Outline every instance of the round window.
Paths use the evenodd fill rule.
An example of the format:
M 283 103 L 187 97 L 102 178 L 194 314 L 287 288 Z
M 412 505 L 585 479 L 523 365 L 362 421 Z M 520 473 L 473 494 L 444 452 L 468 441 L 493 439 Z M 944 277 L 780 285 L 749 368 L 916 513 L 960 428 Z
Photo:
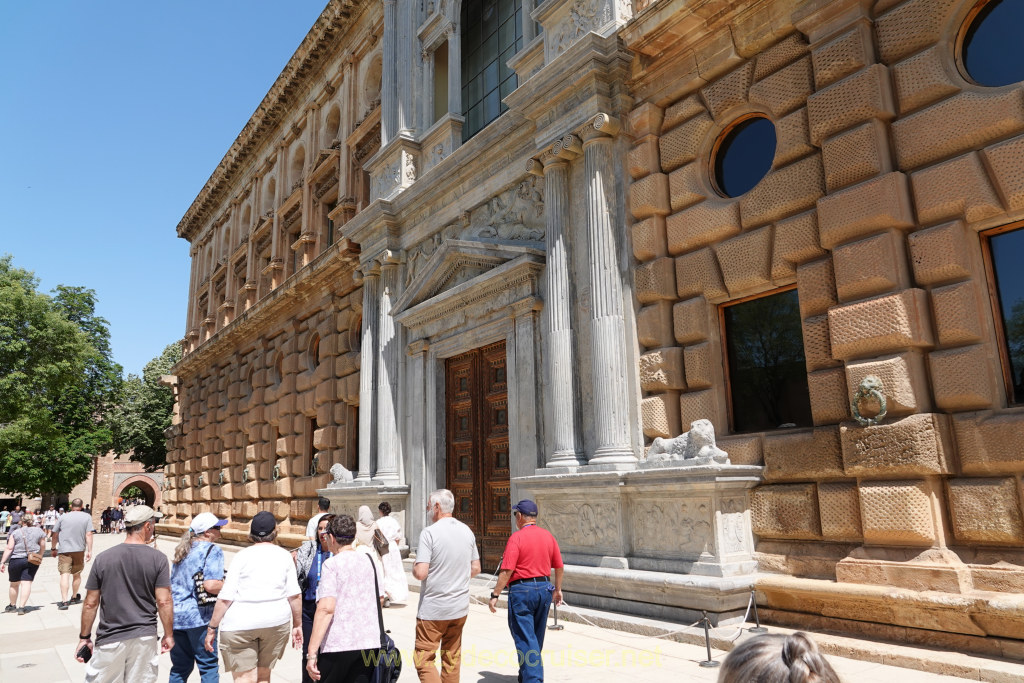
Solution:
M 751 190 L 771 170 L 776 148 L 776 133 L 774 124 L 765 116 L 757 114 L 742 118 L 724 131 L 717 142 L 713 156 L 714 181 L 718 192 L 727 197 L 737 197 Z
M 1020 50 L 1020 30 L 1024 23 L 1024 0 L 984 0 L 976 5 L 965 24 L 961 47 L 961 61 L 967 76 L 977 84 L 990 87 L 1004 86 L 1024 80 L 1024 51 Z

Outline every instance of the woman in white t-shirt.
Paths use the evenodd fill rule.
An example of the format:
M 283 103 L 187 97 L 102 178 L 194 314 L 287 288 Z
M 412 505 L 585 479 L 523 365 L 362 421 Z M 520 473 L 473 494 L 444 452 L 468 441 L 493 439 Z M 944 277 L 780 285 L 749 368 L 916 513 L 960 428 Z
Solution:
M 373 672 L 373 662 L 381 644 L 382 637 L 378 615 L 379 598 L 383 597 L 382 578 L 377 565 L 363 553 L 355 551 L 353 545 L 356 534 L 356 523 L 350 515 L 339 515 L 330 522 L 328 530 L 337 543 L 337 553 L 325 562 L 317 590 L 318 602 L 308 648 L 307 671 L 313 680 L 329 683 L 370 683 Z
M 205 642 L 206 651 L 212 652 L 214 640 L 220 628 L 219 648 L 225 670 L 233 673 L 234 680 L 248 683 L 269 682 L 272 668 L 283 655 L 290 639 L 296 650 L 302 647 L 301 606 L 301 593 L 293 560 L 289 552 L 273 543 L 277 537 L 276 522 L 271 512 L 261 511 L 252 519 L 249 537 L 253 545 L 239 552 L 231 563 L 210 620 Z

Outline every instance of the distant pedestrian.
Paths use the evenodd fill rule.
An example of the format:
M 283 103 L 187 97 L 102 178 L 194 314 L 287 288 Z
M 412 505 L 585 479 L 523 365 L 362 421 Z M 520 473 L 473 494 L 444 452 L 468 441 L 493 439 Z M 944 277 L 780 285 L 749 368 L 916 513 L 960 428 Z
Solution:
M 124 515 L 120 508 L 112 508 L 110 518 L 111 524 L 111 528 L 114 533 L 119 533 L 122 529 L 121 525 Z
M 732 650 L 725 659 L 718 679 L 719 683 L 745 683 L 752 680 L 761 683 L 840 683 L 840 678 L 825 658 L 820 653 L 816 644 L 804 633 L 796 632 L 788 635 L 766 634 L 743 641 Z
M 413 573 L 414 577 L 422 582 L 417 617 L 414 662 L 420 681 L 427 683 L 457 683 L 460 677 L 462 632 L 469 612 L 469 580 L 481 572 L 481 564 L 474 534 L 467 525 L 453 517 L 455 500 L 451 490 L 441 489 L 430 493 L 427 505 L 427 518 L 429 525 L 421 532 Z M 441 675 L 439 676 L 435 661 L 439 647 L 441 652 Z
M 58 609 L 67 610 L 69 605 L 81 602 L 79 591 L 81 580 L 81 575 L 86 563 L 90 561 L 92 554 L 93 534 L 91 517 L 82 510 L 82 499 L 76 498 L 71 503 L 71 511 L 58 519 L 51 537 L 51 555 L 57 554 L 60 579 L 61 600 L 58 604 Z M 72 595 L 69 600 L 69 589 Z
M 0 510 L 0 531 L 6 534 L 10 521 L 10 513 L 6 505 L 1 512 Z
M 217 683 L 219 679 L 219 662 L 215 647 L 212 653 L 203 646 L 216 599 L 224 583 L 224 553 L 215 542 L 221 538 L 221 529 L 227 522 L 206 511 L 195 516 L 175 550 L 171 569 L 171 585 L 174 604 L 174 647 L 170 653 L 171 662 L 170 683 L 183 683 L 188 680 L 194 667 L 198 666 L 201 683 Z
M 156 521 L 162 516 L 147 506 L 139 506 L 130 510 L 125 520 L 127 534 L 124 542 L 97 555 L 86 583 L 87 594 L 82 609 L 80 640 L 75 652 L 87 647 L 93 654 L 86 666 L 86 683 L 153 683 L 157 680 L 159 655 L 173 648 L 173 607 L 167 558 L 148 544 L 154 536 Z M 94 645 L 91 634 L 99 610 L 100 616 Z M 162 639 L 158 642 L 157 615 L 164 631 Z
M 329 512 L 330 506 L 330 500 L 324 497 L 318 497 L 318 514 L 314 515 L 308 522 L 306 528 L 306 534 L 307 540 L 316 542 L 318 540 L 316 535 L 320 519 Z
M 503 556 L 500 573 L 488 604 L 491 612 L 495 613 L 497 601 L 503 588 L 508 585 L 508 621 L 517 652 L 519 664 L 519 682 L 524 683 L 543 683 L 542 651 L 548 614 L 552 599 L 557 606 L 563 603 L 561 587 L 563 571 L 563 562 L 557 542 L 551 533 L 537 525 L 538 508 L 532 500 L 524 499 L 512 507 L 517 529 L 509 538 Z M 554 586 L 548 581 L 554 571 Z
M 381 558 L 384 572 L 384 587 L 387 595 L 385 607 L 390 603 L 404 604 L 408 597 L 408 582 L 400 551 L 400 546 L 403 540 L 401 527 L 396 519 L 391 516 L 392 509 L 390 504 L 385 501 L 377 505 L 381 516 L 377 520 L 377 525 L 381 534 L 388 544 L 389 551 Z
M 26 514 L 20 518 L 20 526 L 9 535 L 3 556 L 0 560 L 0 573 L 9 569 L 9 603 L 4 612 L 15 612 L 19 615 L 26 615 L 26 607 L 39 564 L 31 561 L 30 555 L 37 554 L 41 557 L 45 551 L 45 532 L 34 524 L 34 516 Z
M 20 526 L 21 520 L 25 513 L 20 505 L 16 505 L 9 518 L 9 528 L 15 529 Z
M 377 568 L 378 573 L 383 576 L 383 568 L 381 556 L 377 549 L 374 538 L 379 536 L 379 540 L 383 542 L 383 537 L 380 533 L 369 506 L 363 505 L 358 508 L 356 523 L 356 535 L 353 547 L 356 551 L 370 556 Z
M 50 539 L 58 517 L 58 514 L 53 505 L 50 505 L 47 511 L 43 515 L 43 527 L 48 541 Z

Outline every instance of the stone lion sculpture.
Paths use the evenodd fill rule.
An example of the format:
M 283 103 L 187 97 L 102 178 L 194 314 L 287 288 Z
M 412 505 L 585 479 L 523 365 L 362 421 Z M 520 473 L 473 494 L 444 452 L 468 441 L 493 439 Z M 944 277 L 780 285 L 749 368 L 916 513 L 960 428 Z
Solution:
M 700 419 L 691 423 L 689 431 L 675 438 L 667 439 L 659 437 L 655 438 L 647 453 L 647 460 L 651 462 L 684 461 L 688 464 L 729 464 L 728 454 L 716 446 L 715 435 L 713 424 L 708 419 Z
M 336 487 L 340 487 L 342 484 L 352 482 L 353 478 L 352 472 L 339 463 L 336 463 L 330 469 L 332 480 L 328 488 Z

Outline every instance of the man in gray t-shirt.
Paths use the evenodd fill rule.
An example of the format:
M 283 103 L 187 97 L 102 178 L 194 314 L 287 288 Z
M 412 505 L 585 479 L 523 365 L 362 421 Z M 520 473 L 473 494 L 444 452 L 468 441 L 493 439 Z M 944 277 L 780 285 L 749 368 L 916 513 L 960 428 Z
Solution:
M 67 611 L 69 604 L 81 602 L 79 591 L 82 572 L 86 562 L 90 561 L 92 553 L 92 517 L 82 510 L 83 502 L 79 497 L 70 503 L 71 511 L 58 518 L 51 537 L 51 555 L 58 552 L 58 570 L 60 577 L 61 600 L 58 604 L 58 609 Z M 72 595 L 69 601 L 69 588 Z
M 442 673 L 440 679 L 447 683 L 456 683 L 459 679 L 461 660 L 461 637 L 468 613 L 470 579 L 480 573 L 481 566 L 474 534 L 468 526 L 453 517 L 454 495 L 448 489 L 440 489 L 429 495 L 426 513 L 430 525 L 421 533 L 413 573 L 414 577 L 422 582 L 417 617 L 414 663 L 420 680 L 431 683 L 439 680 L 435 659 L 439 646 L 442 654 Z

